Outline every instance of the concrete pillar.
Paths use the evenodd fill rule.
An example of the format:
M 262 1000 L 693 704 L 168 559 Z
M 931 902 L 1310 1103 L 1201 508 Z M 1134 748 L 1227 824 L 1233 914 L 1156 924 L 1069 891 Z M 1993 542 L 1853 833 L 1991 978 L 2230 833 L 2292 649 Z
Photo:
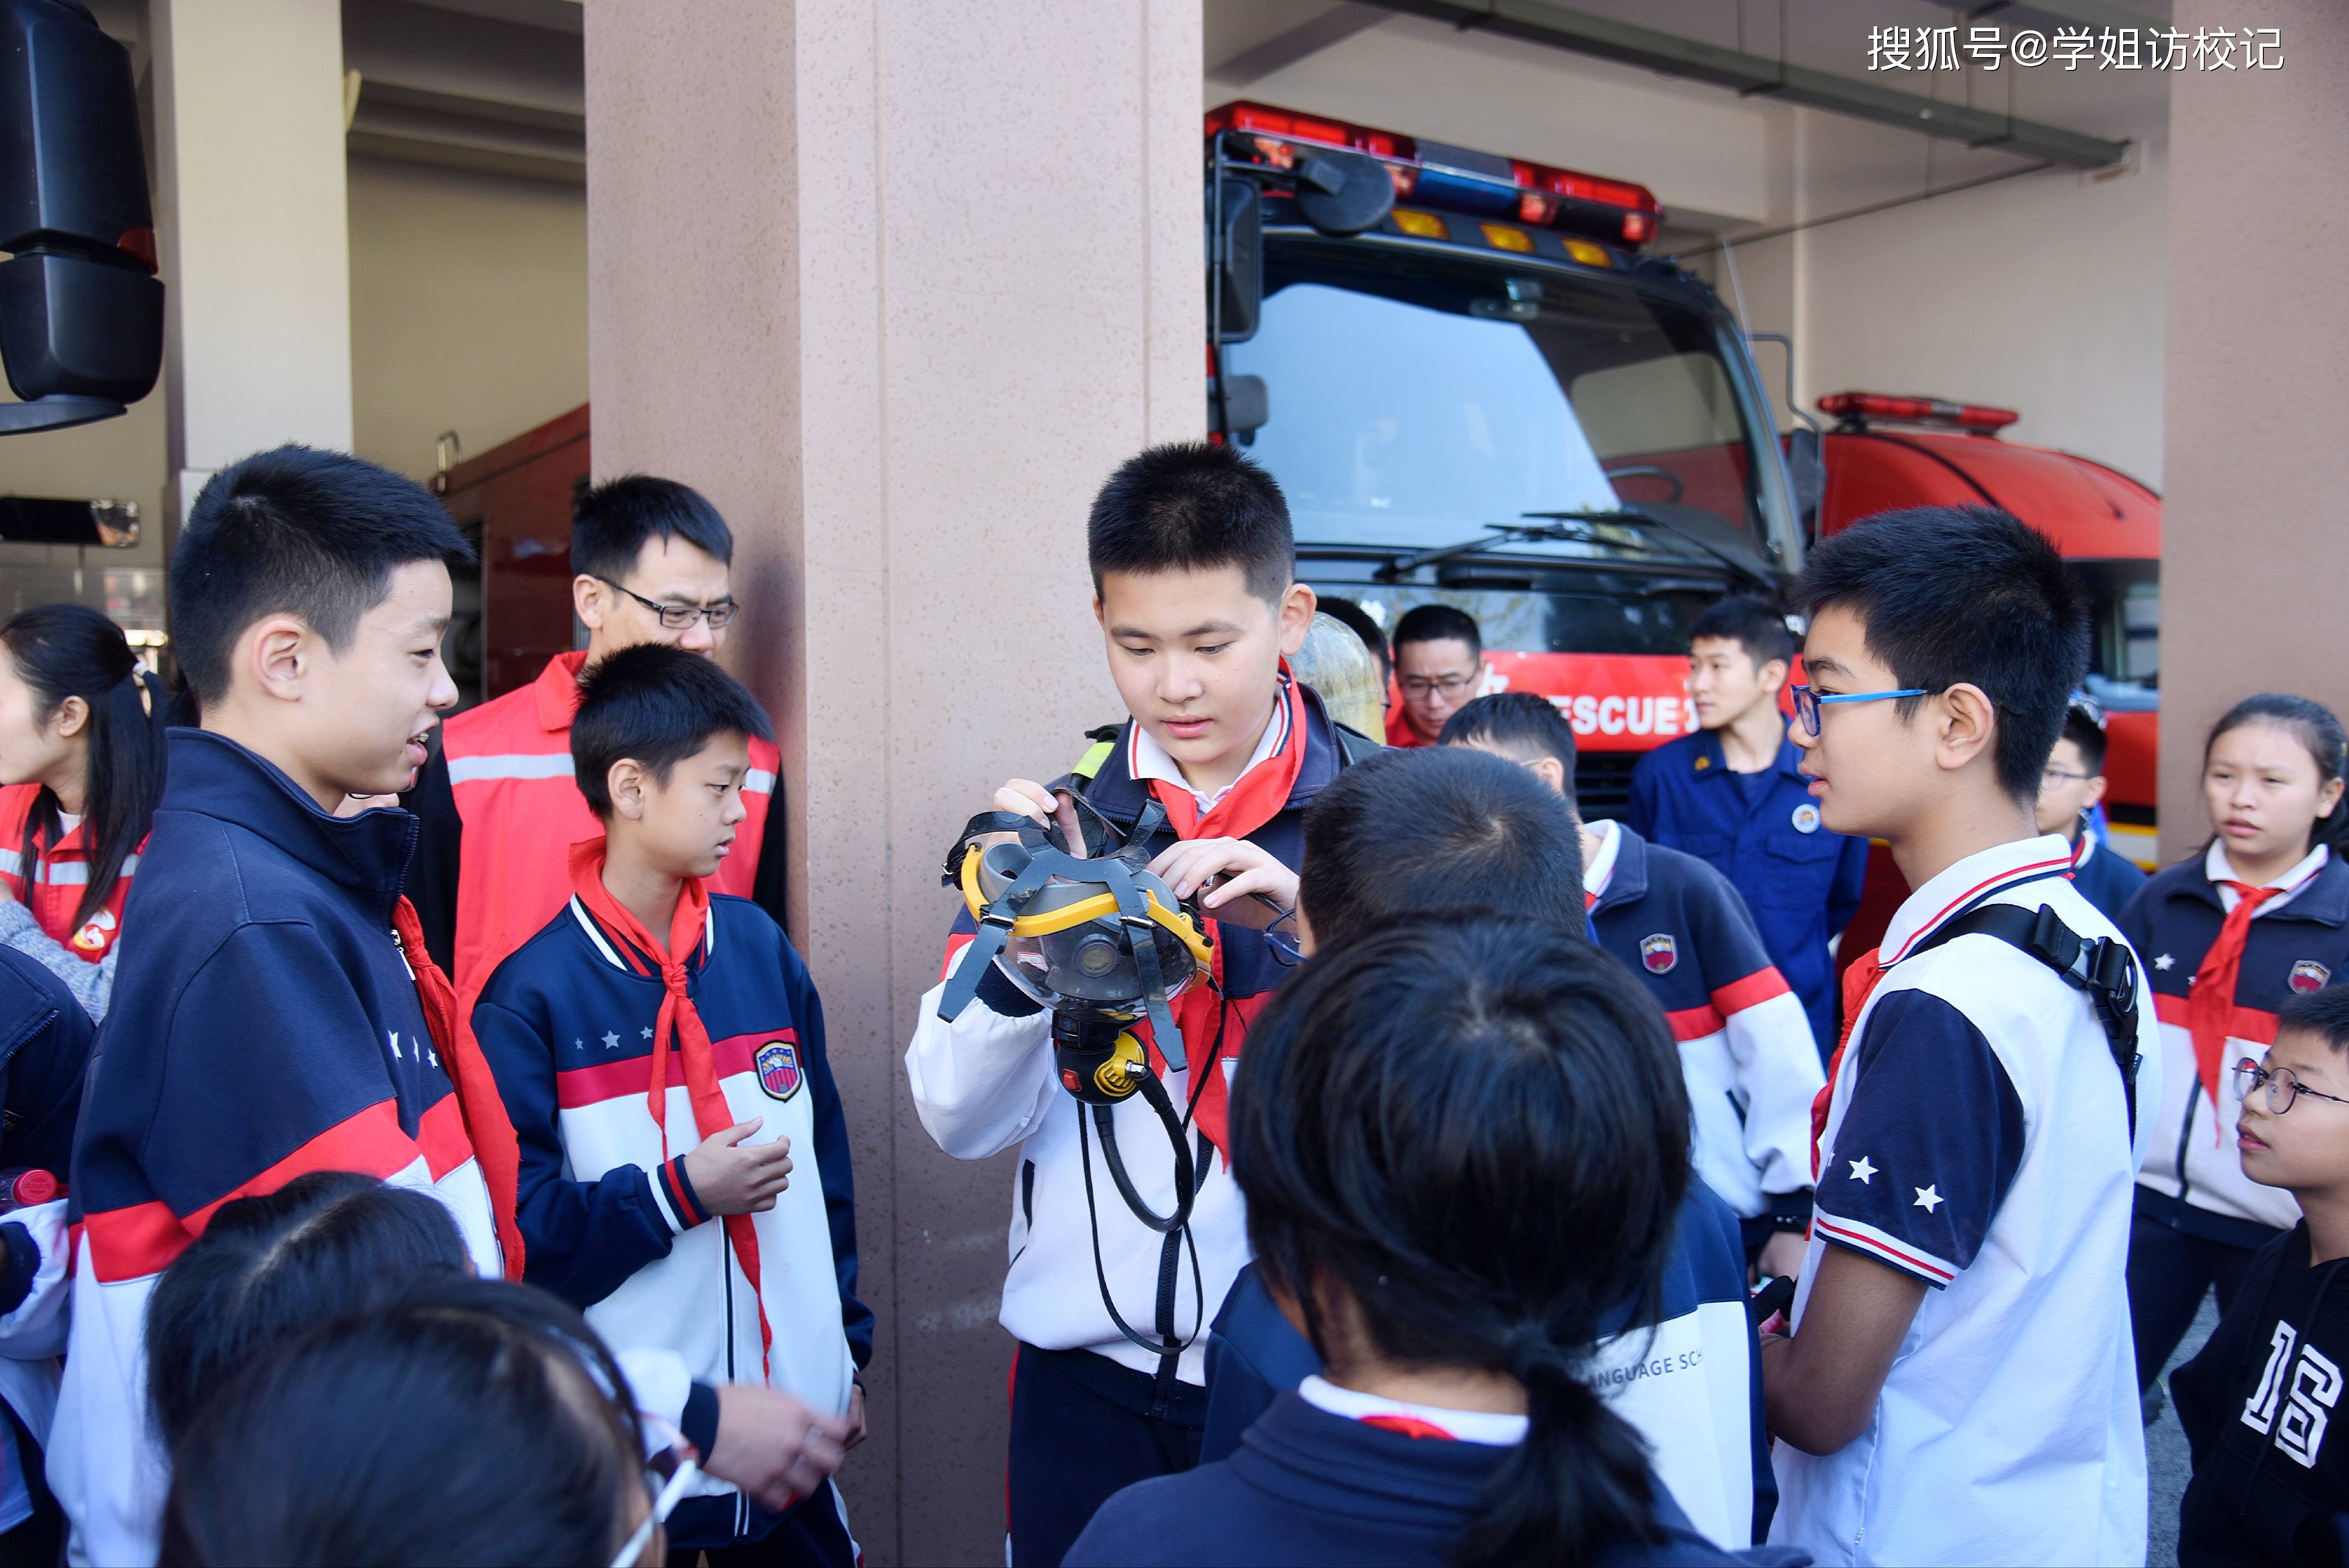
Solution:
M 912 0 L 587 0 L 590 385 L 598 474 L 656 471 L 703 488 L 734 525 L 743 620 L 727 655 L 771 708 L 783 735 L 794 934 L 824 994 L 831 1055 L 853 1127 L 865 1295 L 881 1317 L 869 1439 L 843 1474 L 856 1532 L 875 1563 L 999 1563 L 1009 1338 L 997 1325 L 1012 1163 L 961 1164 L 940 1155 L 913 1117 L 899 1061 L 954 908 L 936 874 L 948 838 L 1007 776 L 1052 776 L 1076 759 L 1083 729 L 1122 717 L 1090 611 L 1081 530 L 1092 490 L 1126 454 L 1203 428 L 1198 0 L 1055 0 L 1017 9 Z
M 352 441 L 348 247 L 344 144 L 344 76 L 339 7 L 317 0 L 148 0 L 148 36 L 151 39 L 159 242 L 167 297 L 168 464 L 179 517 L 212 471 L 254 450 L 290 440 L 347 450 Z
M 2349 490 L 2349 453 L 2339 435 L 2349 420 L 2349 386 L 2340 346 L 2349 341 L 2349 297 L 2326 282 L 2349 225 L 2349 104 L 2338 88 L 2349 68 L 2349 21 L 2333 0 L 2267 0 L 2249 13 L 2215 0 L 2178 0 L 2172 24 L 2188 35 L 2255 24 L 2281 27 L 2285 65 L 2280 71 L 2185 71 L 2170 77 L 2164 557 L 2162 582 L 2161 854 L 2173 861 L 2202 843 L 2209 831 L 2199 792 L 2200 747 L 2210 725 L 2239 697 L 2264 689 L 2301 693 L 2349 715 L 2349 665 L 2339 654 L 2349 614 L 2339 562 L 2342 498 Z

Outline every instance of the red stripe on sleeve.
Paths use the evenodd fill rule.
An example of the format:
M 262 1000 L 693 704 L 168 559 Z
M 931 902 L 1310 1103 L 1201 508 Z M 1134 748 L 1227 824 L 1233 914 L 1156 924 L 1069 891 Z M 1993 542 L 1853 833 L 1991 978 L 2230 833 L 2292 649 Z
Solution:
M 416 1143 L 424 1156 L 430 1177 L 436 1182 L 451 1171 L 476 1158 L 463 1120 L 462 1109 L 456 1093 L 451 1092 L 420 1115 Z
M 1712 1005 L 1667 1012 L 1665 1017 L 1672 1031 L 1676 1043 L 1704 1037 L 1721 1032 L 1724 1026 L 1723 1016 Z
M 85 1216 L 84 1228 L 90 1243 L 93 1271 L 101 1284 L 135 1279 L 160 1273 L 194 1238 L 165 1202 L 156 1201 Z
M 1713 990 L 1711 994 L 1713 1007 L 1725 1016 L 1746 1009 L 1790 992 L 1790 987 L 1775 965 L 1766 965 L 1749 975 Z

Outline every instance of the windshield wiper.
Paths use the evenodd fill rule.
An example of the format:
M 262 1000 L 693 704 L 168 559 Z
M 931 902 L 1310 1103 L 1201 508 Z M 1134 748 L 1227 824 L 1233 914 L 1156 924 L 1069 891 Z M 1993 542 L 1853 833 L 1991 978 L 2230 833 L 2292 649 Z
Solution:
M 1696 550 L 1771 594 L 1778 585 L 1762 572 L 1662 518 L 1632 509 L 1529 511 L 1521 515 L 1537 521 L 1487 524 L 1488 532 L 1474 539 L 1396 557 L 1374 573 L 1379 580 L 1392 582 L 1421 568 L 1503 543 L 1542 542 L 1573 542 L 1610 544 L 1589 525 L 1610 524 L 1660 531 Z M 1570 530 L 1568 524 L 1585 525 Z

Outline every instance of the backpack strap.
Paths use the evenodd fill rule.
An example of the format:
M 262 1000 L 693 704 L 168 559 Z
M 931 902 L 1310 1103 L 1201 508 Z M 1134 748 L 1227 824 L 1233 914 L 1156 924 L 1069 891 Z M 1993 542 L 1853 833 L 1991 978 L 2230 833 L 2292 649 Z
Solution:
M 1982 903 L 1948 922 L 1908 954 L 1911 957 L 1966 934 L 1990 934 L 2041 962 L 2091 1000 L 2122 1078 L 2132 1145 L 2136 1128 L 2136 1078 L 2140 1058 L 2137 1049 L 2137 961 L 2127 942 L 2113 938 L 2085 938 L 2073 932 L 2049 906 L 2032 908 L 2002 903 Z

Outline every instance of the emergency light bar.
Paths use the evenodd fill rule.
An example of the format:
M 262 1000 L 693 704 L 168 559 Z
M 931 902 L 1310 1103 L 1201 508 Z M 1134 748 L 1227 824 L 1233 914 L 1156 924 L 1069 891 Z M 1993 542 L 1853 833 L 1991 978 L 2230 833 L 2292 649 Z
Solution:
M 1341 149 L 1371 157 L 1384 165 L 1399 199 L 1483 217 L 1509 217 L 1529 225 L 1571 232 L 1636 249 L 1654 238 L 1663 213 L 1659 201 L 1647 188 L 1520 160 L 1508 159 L 1242 100 L 1210 110 L 1205 118 L 1205 134 L 1237 133 L 1226 152 L 1240 161 L 1283 170 L 1294 168 L 1301 149 Z
M 2017 410 L 1962 404 L 1937 398 L 1888 395 L 1856 391 L 1827 395 L 1817 399 L 1820 411 L 1853 423 L 1873 418 L 1950 426 L 1986 436 L 2019 421 Z

